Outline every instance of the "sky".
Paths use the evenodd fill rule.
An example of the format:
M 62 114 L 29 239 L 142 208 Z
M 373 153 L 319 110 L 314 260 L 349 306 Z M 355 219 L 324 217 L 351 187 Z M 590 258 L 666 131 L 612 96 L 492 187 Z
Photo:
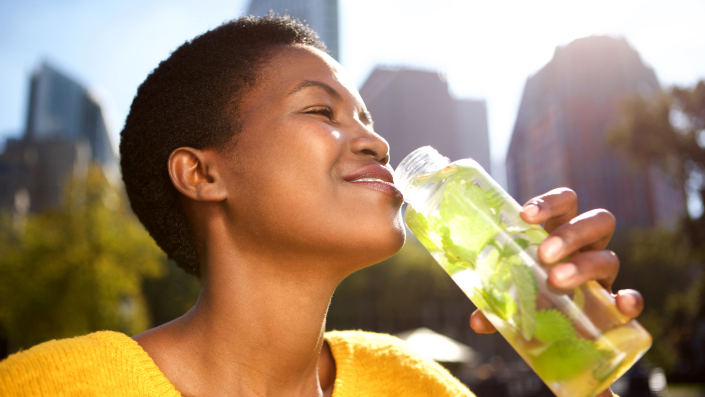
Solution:
M 451 93 L 458 98 L 484 99 L 487 103 L 493 168 L 501 172 L 526 79 L 550 61 L 557 46 L 563 46 L 578 38 L 598 34 L 624 37 L 640 54 L 647 66 L 652 67 L 663 87 L 674 85 L 689 86 L 705 78 L 705 2 L 698 0 L 649 1 L 623 0 L 558 1 L 550 0 L 518 1 L 424 0 L 339 0 L 341 60 L 360 88 L 375 65 L 404 66 L 439 71 L 447 77 Z M 148 1 L 124 0 L 65 0 L 60 2 L 44 0 L 0 0 L 0 139 L 21 134 L 24 127 L 30 74 L 44 60 L 89 88 L 100 99 L 115 145 L 137 88 L 151 70 L 183 42 L 225 21 L 245 14 L 249 0 Z M 505 175 L 494 175 L 502 182 Z

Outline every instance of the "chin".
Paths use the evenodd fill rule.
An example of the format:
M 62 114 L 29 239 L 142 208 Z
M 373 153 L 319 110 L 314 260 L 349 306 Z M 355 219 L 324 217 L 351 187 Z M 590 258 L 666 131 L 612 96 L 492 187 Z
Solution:
M 366 243 L 361 246 L 367 247 L 365 254 L 367 254 L 361 267 L 366 267 L 383 261 L 399 252 L 404 245 L 406 238 L 406 233 L 403 224 L 398 225 L 398 226 L 385 231 L 376 233 L 372 236 L 368 236 Z

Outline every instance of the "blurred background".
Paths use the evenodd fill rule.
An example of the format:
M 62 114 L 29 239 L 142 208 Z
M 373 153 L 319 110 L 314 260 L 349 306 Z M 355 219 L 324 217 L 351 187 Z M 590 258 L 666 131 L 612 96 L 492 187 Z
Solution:
M 703 214 L 705 170 L 705 3 L 698 1 L 537 1 L 303 0 L 101 1 L 71 0 L 62 2 L 0 0 L 0 358 L 43 341 L 110 329 L 135 334 L 179 316 L 195 303 L 200 284 L 167 260 L 130 211 L 122 188 L 116 152 L 120 131 L 137 88 L 150 71 L 183 42 L 227 20 L 248 14 L 287 13 L 305 21 L 321 35 L 331 52 L 351 74 L 375 120 L 376 130 L 390 142 L 393 166 L 414 148 L 430 144 L 452 159 L 473 157 L 521 203 L 554 187 L 567 186 L 578 192 L 580 209 L 606 208 L 618 217 L 617 231 L 611 245 L 623 264 L 615 288 L 635 288 L 643 293 L 647 306 L 639 321 L 654 335 L 654 345 L 638 365 L 612 386 L 622 396 L 705 396 L 705 218 Z M 444 364 L 479 396 L 542 396 L 551 394 L 499 335 L 476 335 L 468 325 L 474 307 L 412 236 L 400 253 L 381 264 L 352 274 L 334 293 L 327 329 L 360 329 L 399 335 L 414 349 Z

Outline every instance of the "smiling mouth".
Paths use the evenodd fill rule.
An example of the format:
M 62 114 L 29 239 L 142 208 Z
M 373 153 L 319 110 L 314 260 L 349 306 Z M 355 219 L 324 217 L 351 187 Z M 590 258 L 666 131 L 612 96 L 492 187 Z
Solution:
M 402 198 L 402 194 L 393 182 L 393 177 L 391 171 L 378 163 L 364 166 L 344 176 L 343 179 L 347 182 L 355 184 L 359 186 L 375 190 L 395 197 Z
M 389 195 L 400 198 L 404 198 L 401 192 L 394 184 L 379 178 L 362 178 L 356 179 L 347 181 L 347 182 L 362 186 L 366 188 L 370 188 Z
M 361 178 L 359 179 L 352 180 L 349 182 L 381 182 L 388 183 L 388 182 L 378 178 Z

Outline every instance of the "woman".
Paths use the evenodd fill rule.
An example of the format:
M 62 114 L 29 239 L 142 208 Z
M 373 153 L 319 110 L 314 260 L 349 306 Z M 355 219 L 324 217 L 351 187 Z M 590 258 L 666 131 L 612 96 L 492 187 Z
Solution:
M 201 277 L 202 290 L 197 304 L 183 317 L 131 338 L 119 333 L 101 332 L 73 339 L 45 343 L 8 359 L 0 368 L 0 385 L 14 393 L 197 396 L 299 396 L 470 395 L 467 389 L 436 364 L 418 358 L 393 337 L 360 332 L 324 333 L 326 312 L 335 287 L 350 273 L 388 258 L 403 246 L 405 235 L 400 209 L 403 199 L 391 182 L 388 144 L 373 131 L 372 120 L 350 78 L 309 29 L 286 18 L 243 18 L 223 25 L 181 46 L 149 76 L 139 89 L 124 128 L 120 147 L 123 178 L 133 209 L 160 247 L 185 270 Z M 549 279 L 556 287 L 569 288 L 595 278 L 608 289 L 617 273 L 618 261 L 605 247 L 614 230 L 614 218 L 602 209 L 576 217 L 576 195 L 564 188 L 537 198 L 524 207 L 522 215 L 530 223 L 543 223 L 552 234 L 539 248 L 541 259 L 549 265 L 570 254 L 572 261 L 553 267 Z M 642 310 L 640 294 L 625 290 L 616 296 L 620 310 L 633 318 Z M 472 328 L 483 333 L 495 331 L 482 314 L 476 312 L 471 319 Z

